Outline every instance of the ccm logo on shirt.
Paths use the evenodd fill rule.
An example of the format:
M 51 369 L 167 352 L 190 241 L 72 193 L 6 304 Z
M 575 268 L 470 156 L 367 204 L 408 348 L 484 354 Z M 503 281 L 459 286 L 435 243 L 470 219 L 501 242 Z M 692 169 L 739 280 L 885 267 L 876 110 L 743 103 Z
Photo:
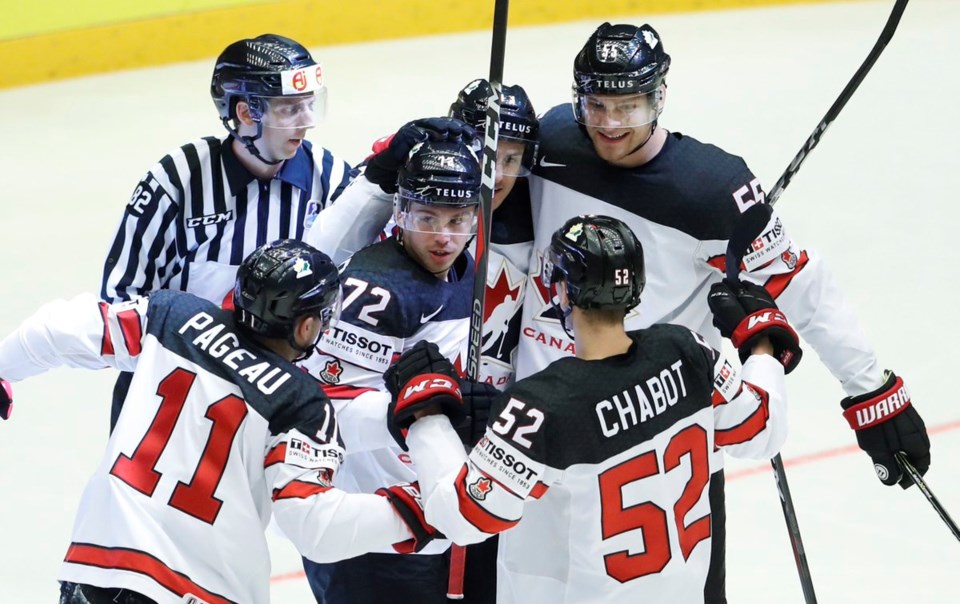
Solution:
M 233 219 L 233 213 L 231 209 L 223 213 L 217 213 L 196 217 L 187 218 L 186 225 L 189 228 L 195 228 L 213 225 Z

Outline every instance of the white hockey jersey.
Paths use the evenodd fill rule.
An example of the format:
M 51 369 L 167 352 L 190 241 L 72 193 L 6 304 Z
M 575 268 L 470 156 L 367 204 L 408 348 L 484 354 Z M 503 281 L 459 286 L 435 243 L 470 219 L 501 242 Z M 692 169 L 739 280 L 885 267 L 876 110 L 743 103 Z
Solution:
M 272 516 L 302 554 L 317 561 L 342 560 L 413 537 L 385 498 L 371 494 L 348 494 L 330 485 L 344 455 L 332 406 L 311 378 L 282 358 L 258 346 L 234 326 L 232 314 L 189 294 L 164 290 L 131 302 L 109 305 L 88 295 L 47 305 L 0 343 L 0 376 L 16 381 L 60 365 L 90 368 L 114 367 L 134 374 L 123 409 L 100 464 L 81 497 L 71 542 L 59 575 L 60 580 L 133 590 L 162 603 L 260 603 L 269 601 L 270 559 L 263 531 Z
M 594 362 L 567 357 L 510 387 L 494 404 L 487 432 L 467 458 L 447 418 L 438 414 L 413 423 L 407 440 L 418 471 L 427 520 L 458 544 L 472 543 L 501 532 L 497 577 L 498 603 L 592 603 L 646 602 L 694 604 L 703 600 L 711 546 L 711 511 L 707 486 L 718 459 L 712 452 L 716 446 L 738 457 L 768 458 L 776 454 L 787 436 L 783 367 L 770 356 L 753 356 L 744 364 L 742 381 L 736 368 L 689 330 L 670 324 L 630 333 L 634 343 L 627 353 Z
M 714 348 L 720 347 L 720 335 L 713 326 L 706 296 L 711 285 L 723 278 L 727 241 L 740 213 L 752 204 L 765 201 L 762 187 L 741 158 L 678 133 L 670 133 L 662 151 L 646 165 L 629 169 L 614 167 L 599 158 L 566 104 L 551 109 L 541 120 L 541 163 L 529 179 L 536 245 L 529 267 L 518 355 L 517 378 L 522 378 L 546 367 L 553 360 L 574 354 L 574 343 L 563 331 L 541 276 L 542 254 L 554 231 L 570 218 L 583 213 L 610 215 L 625 222 L 635 232 L 644 247 L 646 282 L 641 305 L 627 315 L 626 328 L 637 329 L 660 323 L 679 324 L 704 335 Z M 849 395 L 873 391 L 884 382 L 872 348 L 822 260 L 812 250 L 802 249 L 789 237 L 780 219 L 775 214 L 765 232 L 755 241 L 741 277 L 766 286 L 802 337 L 812 346 Z

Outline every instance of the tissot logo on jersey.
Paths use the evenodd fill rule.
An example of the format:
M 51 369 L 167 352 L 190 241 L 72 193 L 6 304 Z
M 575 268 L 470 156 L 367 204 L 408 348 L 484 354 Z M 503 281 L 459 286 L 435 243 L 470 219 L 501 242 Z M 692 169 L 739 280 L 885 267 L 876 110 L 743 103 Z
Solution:
M 510 444 L 489 432 L 477 443 L 470 455 L 471 460 L 486 474 L 515 493 L 523 497 L 529 494 L 542 475 L 545 468 L 544 464 L 537 462 L 515 448 Z
M 772 262 L 791 247 L 791 241 L 787 236 L 780 219 L 776 217 L 773 225 L 758 236 L 751 244 L 743 258 L 743 263 L 747 270 L 754 270 Z
M 739 382 L 739 372 L 724 358 L 719 358 L 714 369 L 714 390 L 726 401 L 731 401 L 737 394 Z
M 320 445 L 312 442 L 301 436 L 293 436 L 298 433 L 293 431 L 287 444 L 285 462 L 300 467 L 312 469 L 326 468 L 335 472 L 343 461 L 345 451 L 340 447 L 334 444 Z
M 323 334 L 319 345 L 321 352 L 338 358 L 343 361 L 368 369 L 383 372 L 389 367 L 395 353 L 401 350 L 403 345 L 403 339 L 395 338 L 375 333 L 344 321 L 339 323 Z

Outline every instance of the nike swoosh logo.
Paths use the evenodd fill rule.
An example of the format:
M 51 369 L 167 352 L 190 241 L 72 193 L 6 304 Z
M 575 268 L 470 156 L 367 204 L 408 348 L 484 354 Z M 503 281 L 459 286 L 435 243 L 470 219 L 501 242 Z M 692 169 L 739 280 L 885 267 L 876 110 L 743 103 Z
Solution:
M 566 164 L 556 163 L 546 161 L 545 157 L 541 157 L 539 164 L 540 166 L 545 168 L 554 167 L 566 167 Z
M 430 320 L 442 311 L 445 305 L 442 305 L 433 312 L 429 314 L 422 314 L 420 318 L 420 324 L 424 324 Z

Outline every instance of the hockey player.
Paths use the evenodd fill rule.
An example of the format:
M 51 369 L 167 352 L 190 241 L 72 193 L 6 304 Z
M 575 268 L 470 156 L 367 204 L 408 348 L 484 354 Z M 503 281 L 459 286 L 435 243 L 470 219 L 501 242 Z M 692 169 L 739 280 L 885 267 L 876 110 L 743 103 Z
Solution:
M 421 482 L 426 517 L 456 543 L 471 542 L 501 532 L 497 603 L 629 602 L 702 602 L 710 554 L 711 514 L 707 485 L 717 457 L 710 455 L 715 446 L 737 456 L 768 459 L 778 451 L 786 436 L 784 368 L 776 358 L 798 348 L 797 337 L 763 287 L 716 285 L 716 322 L 727 336 L 737 329 L 741 346 L 752 352 L 741 373 L 698 335 L 681 326 L 663 325 L 626 333 L 624 315 L 638 304 L 645 283 L 643 249 L 625 223 L 605 216 L 580 216 L 566 222 L 551 238 L 544 276 L 563 326 L 575 339 L 577 352 L 514 384 L 494 403 L 487 432 L 467 457 L 445 413 L 456 420 L 463 412 L 459 391 L 449 386 L 452 367 L 436 349 L 422 345 L 404 354 L 384 377 L 395 398 L 391 407 L 394 430 L 408 428 L 407 442 Z
M 640 311 L 627 313 L 626 328 L 637 329 L 660 323 L 678 323 L 702 334 L 714 348 L 720 345 L 719 333 L 712 327 L 704 293 L 724 272 L 727 240 L 742 211 L 765 200 L 762 187 L 741 158 L 677 132 L 669 132 L 658 123 L 665 106 L 670 59 L 658 34 L 651 26 L 602 24 L 575 57 L 573 104 L 554 107 L 541 118 L 540 161 L 530 181 L 536 250 L 543 249 L 552 233 L 569 218 L 585 211 L 613 216 L 627 223 L 647 248 L 646 269 L 650 290 Z M 909 401 L 900 378 L 881 369 L 874 352 L 821 258 L 791 239 L 775 213 L 744 259 L 743 279 L 766 286 L 847 393 L 840 405 L 845 409 L 873 405 L 893 395 Z M 574 341 L 564 333 L 539 270 L 542 257 L 531 259 L 518 353 L 517 377 L 522 378 L 542 369 L 558 358 L 574 354 Z M 893 453 L 902 450 L 922 473 L 929 467 L 929 442 L 921 416 L 907 403 L 901 412 L 869 425 L 854 425 L 859 445 L 870 455 L 883 484 L 911 485 L 894 460 Z M 722 472 L 713 475 L 715 567 L 707 588 L 711 602 L 724 602 Z
M 503 86 L 500 110 L 498 157 L 493 200 L 493 216 L 486 281 L 484 324 L 481 346 L 480 382 L 487 386 L 470 385 L 472 398 L 490 397 L 513 382 L 522 300 L 533 237 L 528 188 L 525 180 L 536 160 L 539 123 L 529 96 L 520 85 Z M 411 125 L 426 125 L 420 120 L 404 126 L 370 161 L 362 177 L 356 180 L 337 203 L 322 212 L 306 236 L 307 240 L 339 259 L 346 259 L 352 251 L 366 244 L 381 230 L 389 217 L 385 210 L 390 207 L 380 194 L 396 192 L 396 178 L 389 168 L 405 141 L 411 137 Z M 492 539 L 468 548 L 463 572 L 456 569 L 463 562 L 454 556 L 449 592 L 462 591 L 465 604 L 483 604 L 495 600 L 496 539 Z M 486 80 L 476 79 L 464 86 L 450 107 L 451 124 L 434 119 L 429 130 L 432 135 L 441 133 L 448 137 L 463 137 L 466 133 L 455 125 L 461 119 L 482 134 L 490 85 Z M 479 436 L 474 434 L 465 439 L 472 445 Z M 308 577 L 314 580 L 308 564 Z M 458 585 L 462 574 L 463 586 Z
M 263 531 L 271 515 L 303 554 L 319 560 L 343 559 L 391 545 L 405 552 L 425 547 L 436 532 L 424 523 L 416 485 L 397 485 L 377 490 L 377 494 L 347 494 L 331 485 L 344 453 L 332 405 L 315 383 L 292 363 L 310 353 L 318 336 L 332 325 L 341 297 L 340 281 L 330 258 L 301 242 L 284 240 L 258 248 L 238 269 L 231 312 L 190 294 L 168 291 L 111 306 L 88 295 L 47 305 L 0 343 L 0 375 L 15 382 L 60 365 L 98 369 L 106 365 L 134 373 L 127 399 L 101 463 L 83 493 L 69 549 L 60 572 L 61 604 L 227 602 L 263 603 L 269 600 L 270 559 Z M 6 381 L 0 399 L 12 398 Z
M 350 492 L 371 492 L 379 487 L 415 477 L 408 454 L 399 447 L 383 421 L 391 398 L 384 387 L 382 374 L 400 354 L 422 340 L 436 343 L 450 360 L 465 353 L 472 297 L 474 263 L 466 248 L 476 231 L 481 169 L 470 142 L 429 140 L 414 146 L 396 181 L 394 216 L 399 234 L 358 251 L 340 269 L 345 293 L 340 321 L 320 339 L 317 355 L 306 365 L 323 386 L 336 408 L 341 435 L 349 452 L 335 484 Z M 415 556 L 398 556 L 388 545 L 380 551 L 331 564 L 304 563 L 318 602 L 339 604 L 393 601 L 426 603 L 446 601 L 448 541 L 438 540 Z
M 228 135 L 194 140 L 165 156 L 147 172 L 134 191 L 122 217 L 104 264 L 100 297 L 107 302 L 121 302 L 162 289 L 184 290 L 216 303 L 228 300 L 239 263 L 257 247 L 269 241 L 287 238 L 300 239 L 320 209 L 334 200 L 354 175 L 349 165 L 327 149 L 312 146 L 305 136 L 325 114 L 326 91 L 322 70 L 305 47 L 293 40 L 271 33 L 231 43 L 218 57 L 211 79 L 210 94 Z M 130 375 L 121 375 L 116 388 L 112 418 L 114 423 Z

